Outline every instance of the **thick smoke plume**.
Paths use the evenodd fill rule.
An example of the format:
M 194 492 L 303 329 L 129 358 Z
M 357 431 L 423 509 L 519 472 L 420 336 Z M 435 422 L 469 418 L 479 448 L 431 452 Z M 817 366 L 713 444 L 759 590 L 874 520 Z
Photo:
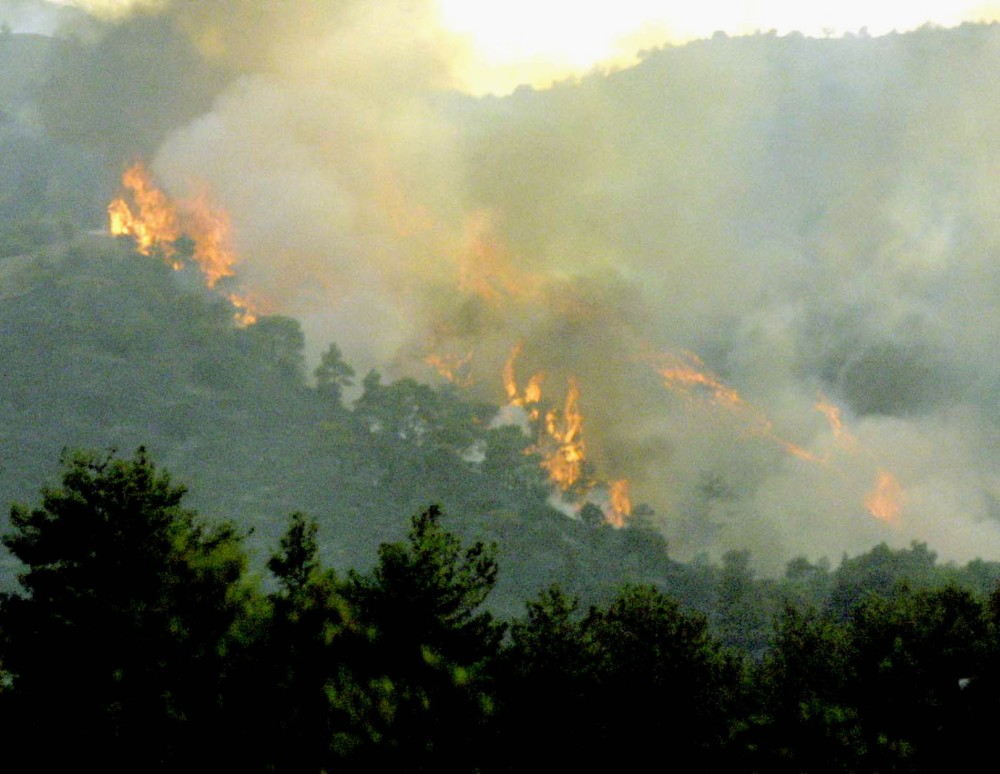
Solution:
M 545 372 L 544 396 L 558 405 L 572 376 L 578 383 L 589 459 L 603 478 L 631 478 L 633 500 L 648 503 L 678 557 L 747 546 L 764 567 L 777 568 L 792 555 L 823 556 L 924 539 L 947 559 L 1000 558 L 1000 365 L 996 333 L 1000 328 L 1000 197 L 996 184 L 1000 161 L 1000 27 L 975 25 L 874 38 L 724 37 L 649 53 L 637 67 L 501 98 L 472 98 L 450 90 L 464 45 L 435 26 L 431 3 L 227 1 L 160 6 L 112 26 L 90 46 L 96 62 L 107 40 L 142 63 L 190 53 L 176 78 L 210 85 L 210 93 L 182 102 L 174 124 L 159 116 L 141 134 L 156 144 L 150 165 L 166 188 L 180 197 L 206 186 L 234 223 L 241 283 L 278 311 L 302 320 L 313 356 L 335 340 L 356 368 L 439 380 L 427 356 L 461 361 L 476 395 L 503 403 L 502 366 L 516 342 L 523 342 L 519 373 Z M 894 499 L 896 518 L 878 519 L 870 511 L 878 496 Z M 707 382 L 663 374 L 679 362 L 696 369 Z M 91 87 L 98 95 L 119 74 L 93 69 Z M 102 141 L 129 155 L 137 149 L 111 130 Z

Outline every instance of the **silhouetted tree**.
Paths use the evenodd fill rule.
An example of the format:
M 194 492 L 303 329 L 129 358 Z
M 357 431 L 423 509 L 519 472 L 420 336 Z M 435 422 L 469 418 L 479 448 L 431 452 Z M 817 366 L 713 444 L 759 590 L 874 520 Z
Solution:
M 346 593 L 357 617 L 369 629 L 353 658 L 354 673 L 363 690 L 356 698 L 355 713 L 365 720 L 358 737 L 369 742 L 356 750 L 356 759 L 411 769 L 466 770 L 473 768 L 468 757 L 478 749 L 492 710 L 486 667 L 495 656 L 504 629 L 480 608 L 498 578 L 494 549 L 479 542 L 463 550 L 459 539 L 440 526 L 441 510 L 433 506 L 414 516 L 407 543 L 382 544 L 377 565 L 368 574 L 351 573 Z
M 340 348 L 335 343 L 331 343 L 321 357 L 320 363 L 314 372 L 317 392 L 326 399 L 339 406 L 344 388 L 352 385 L 355 374 L 354 369 L 344 361 Z
M 181 768 L 211 759 L 221 740 L 209 743 L 220 705 L 220 683 L 230 629 L 244 607 L 240 581 L 245 562 L 238 535 L 228 523 L 209 529 L 199 523 L 194 512 L 180 507 L 185 488 L 173 485 L 166 473 L 158 472 L 142 448 L 130 460 L 80 453 L 65 456 L 62 486 L 44 489 L 40 508 L 13 507 L 10 530 L 2 542 L 27 567 L 19 577 L 22 594 L 4 596 L 0 610 L 3 664 L 10 677 L 6 754 L 12 761 L 29 752 L 39 771 L 93 764 L 105 770 L 148 770 Z

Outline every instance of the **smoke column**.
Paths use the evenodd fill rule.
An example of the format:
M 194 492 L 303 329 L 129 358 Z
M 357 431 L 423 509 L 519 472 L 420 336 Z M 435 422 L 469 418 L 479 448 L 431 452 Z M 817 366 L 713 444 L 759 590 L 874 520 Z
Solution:
M 151 127 L 152 170 L 178 198 L 206 188 L 231 219 L 242 285 L 304 324 L 312 357 L 335 340 L 358 370 L 439 379 L 427 356 L 462 361 L 475 395 L 503 404 L 502 367 L 513 345 L 524 342 L 518 366 L 524 377 L 544 370 L 546 395 L 557 404 L 571 378 L 578 386 L 588 457 L 606 479 L 630 478 L 632 501 L 649 504 L 676 557 L 747 546 L 764 568 L 778 569 L 787 558 L 859 552 L 882 540 L 898 547 L 925 540 L 946 559 L 1000 558 L 1000 369 L 995 332 L 1000 329 L 1000 197 L 997 193 L 1000 32 L 994 25 L 827 39 L 770 34 L 714 39 L 650 52 L 635 66 L 502 97 L 473 97 L 454 90 L 468 44 L 437 26 L 430 2 L 157 3 L 103 33 L 123 51 L 149 40 L 152 29 L 194 53 L 180 78 L 212 73 L 212 92 L 174 123 Z M 663 357 L 697 365 L 706 380 L 681 388 L 662 374 Z M 725 406 L 726 389 L 741 399 Z

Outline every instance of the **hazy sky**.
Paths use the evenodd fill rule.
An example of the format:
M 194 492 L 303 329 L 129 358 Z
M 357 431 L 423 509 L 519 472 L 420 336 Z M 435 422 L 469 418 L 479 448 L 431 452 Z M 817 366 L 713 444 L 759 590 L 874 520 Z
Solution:
M 873 35 L 910 30 L 928 23 L 950 27 L 966 21 L 996 21 L 1000 7 L 996 3 L 967 0 L 838 0 L 819 2 L 797 2 L 793 0 L 705 0 L 695 3 L 680 3 L 663 0 L 619 0 L 585 3 L 568 0 L 434 0 L 432 12 L 443 28 L 467 37 L 473 49 L 462 57 L 459 79 L 464 87 L 474 92 L 507 93 L 521 82 L 539 86 L 597 65 L 616 66 L 632 64 L 641 50 L 710 36 L 719 30 L 733 36 L 774 29 L 780 34 L 796 31 L 815 36 L 836 35 L 864 30 Z M 123 18 L 138 9 L 153 11 L 169 6 L 169 0 L 54 0 L 47 4 L 76 7 L 105 18 Z M 14 17 L 20 27 L 52 28 L 52 16 L 41 12 Z M 8 6 L 44 5 L 13 0 Z

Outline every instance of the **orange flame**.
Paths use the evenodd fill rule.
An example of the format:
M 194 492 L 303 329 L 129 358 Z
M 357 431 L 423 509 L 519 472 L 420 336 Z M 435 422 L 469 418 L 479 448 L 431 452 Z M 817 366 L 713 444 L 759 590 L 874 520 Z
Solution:
M 229 293 L 228 298 L 235 310 L 234 318 L 238 325 L 242 327 L 247 327 L 257 322 L 259 313 L 255 311 L 256 305 L 246 296 L 233 293 Z
M 474 379 L 469 370 L 472 358 L 474 352 L 470 351 L 463 356 L 453 355 L 439 355 L 434 353 L 428 354 L 423 361 L 433 367 L 439 374 L 450 382 L 460 387 L 470 387 L 473 383 Z
M 137 251 L 148 257 L 158 247 L 167 261 L 178 268 L 174 261 L 170 260 L 175 253 L 173 244 L 181 235 L 180 222 L 177 210 L 162 191 L 154 185 L 149 174 L 141 164 L 135 164 L 123 173 L 122 184 L 131 194 L 138 213 L 133 211 L 124 197 L 117 198 L 108 205 L 109 229 L 112 235 L 126 235 L 135 237 Z
M 235 252 L 231 249 L 230 222 L 226 213 L 211 206 L 203 193 L 195 200 L 185 204 L 182 216 L 182 229 L 193 240 L 195 245 L 192 258 L 204 275 L 207 286 L 212 289 L 221 278 L 235 276 L 234 268 L 236 261 Z
M 515 362 L 522 352 L 523 344 L 519 342 L 514 345 L 504 365 L 502 375 L 504 388 L 509 401 L 513 403 L 518 400 L 518 391 L 515 373 Z
M 523 404 L 535 404 L 540 402 L 541 398 L 541 383 L 544 378 L 544 374 L 540 373 L 536 373 L 531 376 L 528 383 L 524 389 Z
M 700 358 L 691 352 L 679 356 L 669 353 L 654 356 L 654 366 L 663 379 L 666 387 L 689 399 L 700 398 L 738 417 L 747 432 L 757 437 L 773 442 L 790 455 L 809 462 L 820 463 L 825 461 L 813 453 L 779 436 L 774 432 L 773 424 L 762 411 L 746 403 L 737 390 L 725 384 L 717 375 L 706 369 Z
M 490 214 L 481 211 L 467 220 L 458 250 L 459 288 L 462 292 L 473 294 L 492 304 L 497 305 L 508 299 L 523 296 L 536 290 L 540 281 L 538 277 L 522 271 L 512 264 L 508 251 L 502 239 L 495 233 Z
M 585 447 L 582 437 L 582 415 L 578 409 L 579 389 L 575 379 L 570 378 L 561 418 L 557 410 L 550 410 L 545 417 L 545 430 L 548 435 L 547 443 L 541 444 L 546 447 L 555 447 L 543 452 L 541 466 L 549 471 L 550 480 L 565 491 L 574 485 L 581 477 L 582 465 L 585 459 Z
M 231 247 L 230 222 L 226 214 L 209 203 L 206 194 L 176 205 L 154 183 L 150 174 L 141 163 L 136 163 L 123 173 L 122 184 L 128 193 L 113 200 L 108 206 L 109 230 L 112 235 L 133 236 L 139 254 L 150 256 L 157 251 L 174 270 L 183 269 L 183 262 L 178 256 L 176 242 L 184 234 L 195 243 L 190 259 L 198 266 L 209 288 L 214 288 L 221 279 L 235 275 L 236 253 Z M 258 314 L 245 296 L 230 294 L 228 298 L 236 309 L 234 317 L 241 326 L 256 322 Z M 128 196 L 133 201 L 134 208 L 129 205 Z
M 828 400 L 825 395 L 819 392 L 815 406 L 816 410 L 823 414 L 826 418 L 837 444 L 846 450 L 853 452 L 857 451 L 857 440 L 844 424 L 841 415 L 840 408 Z
M 512 349 L 503 367 L 503 381 L 505 392 L 511 405 L 523 407 L 540 403 L 542 395 L 541 385 L 545 375 L 541 372 L 533 374 L 529 379 L 522 395 L 519 390 L 515 373 L 515 364 L 523 349 L 523 342 L 518 342 Z M 528 410 L 529 419 L 536 420 L 540 416 L 537 408 Z
M 890 472 L 879 469 L 875 487 L 864 499 L 864 505 L 874 517 L 892 526 L 898 526 L 902 512 L 903 490 L 897 478 Z
M 703 388 L 709 391 L 717 403 L 727 408 L 734 409 L 742 405 L 743 400 L 737 391 L 725 385 L 717 376 L 705 370 L 702 361 L 693 353 L 684 353 L 683 357 L 667 354 L 663 355 L 658 370 L 668 388 L 676 389 L 686 396 L 691 396 L 697 388 Z
M 632 504 L 630 494 L 630 482 L 627 478 L 609 481 L 610 511 L 605 516 L 607 523 L 616 528 L 624 528 L 626 519 L 632 516 Z
M 548 471 L 549 481 L 563 493 L 573 490 L 574 494 L 582 496 L 596 485 L 596 481 L 583 479 L 583 466 L 587 459 L 585 443 L 583 439 L 583 415 L 579 408 L 580 390 L 578 382 L 572 377 L 568 378 L 567 391 L 562 409 L 550 409 L 541 416 L 542 384 L 544 373 L 540 372 L 531 376 L 522 393 L 518 386 L 515 369 L 516 362 L 523 350 L 523 342 L 518 342 L 513 347 L 503 366 L 503 384 L 510 405 L 527 408 L 528 417 L 537 432 L 537 442 L 525 449 L 526 454 L 538 455 L 541 459 L 539 465 Z M 607 482 L 608 501 L 602 506 L 606 523 L 618 528 L 624 527 L 632 512 L 629 479 L 624 478 Z M 582 507 L 582 500 L 572 507 Z

